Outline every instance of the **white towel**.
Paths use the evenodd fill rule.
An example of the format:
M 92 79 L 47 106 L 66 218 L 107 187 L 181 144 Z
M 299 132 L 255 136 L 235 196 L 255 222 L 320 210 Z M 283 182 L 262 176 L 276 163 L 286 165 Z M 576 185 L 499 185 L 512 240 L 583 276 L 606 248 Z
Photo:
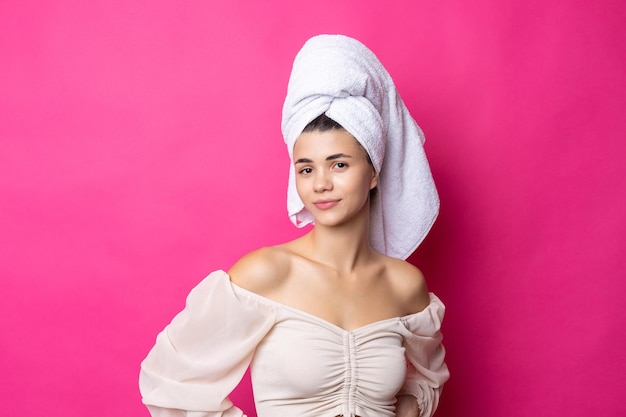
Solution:
M 287 203 L 289 217 L 296 226 L 301 227 L 314 221 L 313 216 L 305 208 L 296 191 L 293 149 L 295 142 L 306 125 L 323 113 L 341 125 L 359 141 L 369 154 L 378 176 L 378 189 L 371 202 L 370 243 L 375 250 L 396 258 L 406 259 L 424 239 L 436 219 L 439 209 L 439 199 L 423 147 L 424 135 L 399 96 L 389 74 L 371 50 L 357 40 L 341 35 L 318 35 L 307 41 L 295 58 L 283 110 L 282 131 L 291 161 Z

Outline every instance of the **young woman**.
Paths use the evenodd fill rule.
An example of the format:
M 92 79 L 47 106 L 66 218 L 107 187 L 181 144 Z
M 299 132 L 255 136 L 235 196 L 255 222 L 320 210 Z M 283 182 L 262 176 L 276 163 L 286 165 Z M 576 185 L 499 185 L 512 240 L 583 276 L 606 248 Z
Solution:
M 142 364 L 140 387 L 144 401 L 153 416 L 212 416 L 239 417 L 243 414 L 227 398 L 250 365 L 258 417 L 381 417 L 405 417 L 432 416 L 437 406 L 442 386 L 448 377 L 440 331 L 445 306 L 428 290 L 420 270 L 403 260 L 417 247 L 432 225 L 438 211 L 438 199 L 423 150 L 423 136 L 400 99 L 388 74 L 373 53 L 358 41 L 342 36 L 320 35 L 309 40 L 296 57 L 283 112 L 283 133 L 292 161 L 288 199 L 289 214 L 296 225 L 315 223 L 312 230 L 294 241 L 258 250 L 243 257 L 228 272 L 214 271 L 189 294 L 186 308 L 157 336 L 157 342 Z

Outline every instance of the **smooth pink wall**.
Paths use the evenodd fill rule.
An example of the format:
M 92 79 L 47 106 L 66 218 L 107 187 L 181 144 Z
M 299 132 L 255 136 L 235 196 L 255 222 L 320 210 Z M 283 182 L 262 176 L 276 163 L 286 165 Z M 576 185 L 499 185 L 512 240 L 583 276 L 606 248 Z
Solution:
M 3 2 L 0 6 L 0 325 L 1 414 L 6 416 L 147 415 L 137 390 L 138 367 L 158 332 L 182 306 L 188 290 L 213 269 L 227 268 L 248 250 L 298 236 L 285 215 L 287 160 L 280 133 L 280 112 L 292 58 L 305 39 L 317 33 L 342 33 L 358 37 L 374 50 L 392 73 L 406 102 L 427 135 L 427 150 L 443 202 L 440 217 L 429 237 L 411 260 L 425 271 L 430 286 L 449 306 L 444 331 L 452 377 L 445 389 L 438 416 L 626 416 L 626 344 L 624 303 L 626 166 L 625 3 L 621 1 L 378 1 L 254 2 L 185 2 L 35 1 Z M 253 413 L 248 385 L 243 385 L 234 398 L 246 411 Z

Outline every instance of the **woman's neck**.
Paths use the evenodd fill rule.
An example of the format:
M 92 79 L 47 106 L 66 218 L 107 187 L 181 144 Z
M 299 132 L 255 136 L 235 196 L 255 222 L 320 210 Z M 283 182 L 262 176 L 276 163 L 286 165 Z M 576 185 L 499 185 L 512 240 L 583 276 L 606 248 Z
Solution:
M 371 259 L 374 252 L 369 243 L 369 216 L 360 216 L 349 223 L 338 226 L 329 226 L 317 225 L 304 237 L 307 243 L 311 254 L 315 261 L 329 266 L 335 269 L 340 273 L 349 273 L 355 270 L 359 266 Z

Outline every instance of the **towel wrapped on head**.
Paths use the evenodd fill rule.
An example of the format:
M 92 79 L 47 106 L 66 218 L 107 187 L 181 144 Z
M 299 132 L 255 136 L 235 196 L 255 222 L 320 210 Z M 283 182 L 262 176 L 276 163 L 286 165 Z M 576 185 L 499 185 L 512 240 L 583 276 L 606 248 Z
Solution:
M 296 191 L 293 158 L 294 144 L 307 124 L 323 114 L 334 120 L 355 137 L 368 153 L 378 176 L 378 189 L 371 202 L 370 243 L 375 250 L 396 258 L 405 259 L 414 251 L 428 233 L 438 214 L 439 199 L 423 147 L 424 135 L 399 96 L 390 75 L 372 51 L 357 40 L 341 35 L 318 35 L 308 40 L 298 53 L 295 59 L 283 108 L 282 131 L 292 163 L 290 170 L 288 193 L 288 213 L 291 220 L 298 228 L 314 222 L 313 216 L 304 206 Z

